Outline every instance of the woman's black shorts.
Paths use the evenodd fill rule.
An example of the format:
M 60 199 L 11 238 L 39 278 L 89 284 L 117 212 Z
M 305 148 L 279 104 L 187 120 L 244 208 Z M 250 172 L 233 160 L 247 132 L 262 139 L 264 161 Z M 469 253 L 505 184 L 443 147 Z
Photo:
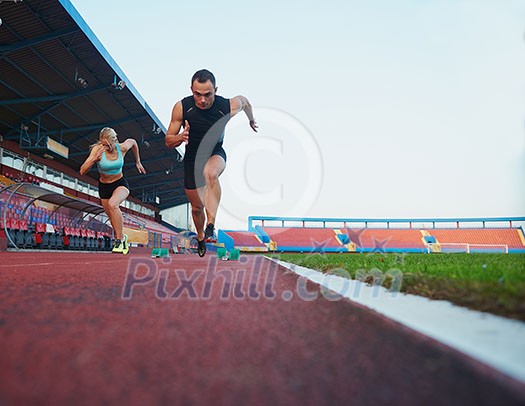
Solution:
M 214 155 L 220 155 L 226 163 L 227 157 L 226 153 L 222 146 L 222 142 L 219 142 L 214 148 L 210 156 L 199 158 L 199 154 L 196 156 L 186 155 L 184 159 L 184 183 L 185 189 L 193 190 L 202 187 L 206 185 L 203 173 L 204 167 L 209 158 Z
M 98 186 L 100 199 L 110 199 L 112 196 L 115 189 L 120 186 L 123 186 L 129 190 L 129 185 L 127 181 L 123 176 L 122 178 L 110 183 L 103 183 L 99 182 Z

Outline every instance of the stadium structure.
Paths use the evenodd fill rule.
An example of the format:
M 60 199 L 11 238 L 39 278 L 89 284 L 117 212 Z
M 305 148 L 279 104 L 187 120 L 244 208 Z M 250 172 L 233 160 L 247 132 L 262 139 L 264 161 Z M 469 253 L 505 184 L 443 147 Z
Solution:
M 129 199 L 124 203 L 125 229 L 133 245 L 149 248 L 169 248 L 178 253 L 193 252 L 196 244 L 195 234 L 162 221 L 161 210 L 187 203 L 183 185 L 182 150 L 167 150 L 164 143 L 166 129 L 68 0 L 26 0 L 22 2 L 4 1 L 1 9 L 2 27 L 0 34 L 0 249 L 41 249 L 107 251 L 111 249 L 113 232 L 98 199 L 96 170 L 80 177 L 78 170 L 100 129 L 106 126 L 114 127 L 118 133 L 135 138 L 140 145 L 142 161 L 149 171 L 147 175 L 138 174 L 132 161 L 125 163 L 124 169 L 131 188 Z M 332 253 L 399 252 L 435 253 L 452 252 L 525 252 L 524 217 L 495 218 L 409 219 L 354 219 L 250 217 L 248 230 L 219 230 L 217 243 L 208 244 L 211 251 L 222 247 L 247 252 L 323 252 Z
M 493 218 L 405 219 L 388 219 L 316 218 L 303 218 L 252 216 L 249 220 L 249 230 L 245 232 L 235 231 L 221 231 L 218 240 L 228 247 L 234 247 L 244 251 L 322 253 L 369 253 L 373 252 L 442 253 L 464 252 L 469 253 L 482 252 L 505 253 L 512 252 L 516 253 L 525 252 L 525 236 L 521 224 L 525 217 Z
M 46 0 L 34 1 L 6 2 L 1 5 L 0 54 L 0 212 L 2 233 L 0 248 L 26 249 L 30 248 L 92 250 L 108 250 L 111 245 L 112 230 L 99 202 L 96 169 L 84 176 L 79 176 L 79 169 L 101 128 L 111 126 L 122 136 L 134 138 L 140 146 L 142 162 L 149 172 L 145 175 L 138 174 L 133 162 L 126 161 L 124 168 L 131 191 L 122 208 L 125 215 L 125 230 L 136 245 L 155 246 L 166 244 L 181 230 L 162 222 L 160 211 L 187 202 L 182 183 L 182 151 L 167 149 L 164 144 L 165 128 L 69 1 Z

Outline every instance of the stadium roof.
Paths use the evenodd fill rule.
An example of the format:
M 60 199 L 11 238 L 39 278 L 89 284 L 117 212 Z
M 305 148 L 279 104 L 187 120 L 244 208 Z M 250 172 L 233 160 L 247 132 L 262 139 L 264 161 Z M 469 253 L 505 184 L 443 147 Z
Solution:
M 96 141 L 100 129 L 106 126 L 115 128 L 121 141 L 129 137 L 136 139 L 140 146 L 142 160 L 148 175 L 139 175 L 131 158 L 126 159 L 124 170 L 131 188 L 131 195 L 145 202 L 163 209 L 187 202 L 183 185 L 183 167 L 180 162 L 181 154 L 177 151 L 167 149 L 164 144 L 165 128 L 97 38 L 86 23 L 68 0 L 0 0 L 0 130 L 0 135 L 7 140 L 19 141 L 21 147 L 39 155 L 51 156 L 77 171 L 87 156 L 89 145 Z M 67 158 L 63 157 L 61 145 L 68 148 Z M 99 176 L 95 169 L 88 174 L 95 179 Z M 59 143 L 52 146 L 46 143 L 49 138 Z M 160 196 L 160 204 L 155 204 L 155 196 Z

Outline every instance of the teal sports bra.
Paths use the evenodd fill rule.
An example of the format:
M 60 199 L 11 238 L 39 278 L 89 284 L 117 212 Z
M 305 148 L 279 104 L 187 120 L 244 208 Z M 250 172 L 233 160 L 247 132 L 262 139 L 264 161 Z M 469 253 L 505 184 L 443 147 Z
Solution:
M 106 155 L 106 152 L 104 151 L 101 158 L 97 163 L 98 168 L 99 172 L 105 175 L 115 175 L 121 173 L 123 167 L 124 161 L 122 153 L 119 144 L 116 144 L 116 149 L 118 154 L 117 159 L 113 160 L 109 160 Z

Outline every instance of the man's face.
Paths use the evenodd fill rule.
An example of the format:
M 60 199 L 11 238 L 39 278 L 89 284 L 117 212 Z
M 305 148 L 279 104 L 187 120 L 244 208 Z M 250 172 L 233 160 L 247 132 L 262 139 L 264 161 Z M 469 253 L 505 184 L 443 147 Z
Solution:
M 216 90 L 213 85 L 211 81 L 209 80 L 204 83 L 199 83 L 196 79 L 192 84 L 191 88 L 195 102 L 196 106 L 200 109 L 209 109 L 213 104 L 215 96 Z

